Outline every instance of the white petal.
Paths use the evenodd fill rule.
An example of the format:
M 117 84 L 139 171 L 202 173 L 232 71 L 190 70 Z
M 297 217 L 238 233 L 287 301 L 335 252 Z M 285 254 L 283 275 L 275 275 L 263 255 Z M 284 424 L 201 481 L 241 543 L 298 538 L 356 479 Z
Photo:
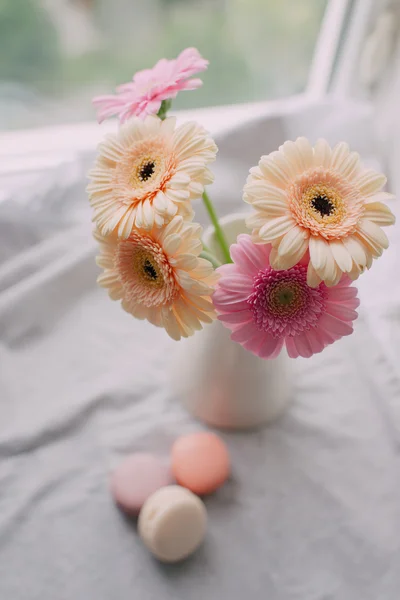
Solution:
M 309 234 L 299 226 L 294 226 L 288 233 L 284 235 L 280 243 L 278 248 L 278 252 L 279 256 L 292 255 L 298 253 L 302 249 L 307 247 L 307 241 L 309 237 Z
M 287 216 L 276 218 L 269 221 L 262 226 L 259 232 L 259 236 L 266 242 L 270 242 L 275 239 L 280 237 L 287 233 L 295 226 L 295 222 L 291 217 Z
M 361 175 L 355 182 L 362 195 L 366 196 L 370 196 L 380 191 L 387 181 L 385 175 L 376 172 L 372 170 L 365 170 Z
M 147 129 L 148 134 L 153 135 L 157 135 L 159 134 L 162 123 L 161 119 L 155 115 L 149 115 L 144 118 L 144 123 Z
M 327 244 L 326 259 L 325 267 L 319 272 L 319 274 L 327 285 L 335 285 L 340 278 L 340 270 L 337 265 L 334 259 L 331 251 L 330 244 Z
M 331 159 L 330 163 L 330 167 L 335 170 L 340 171 L 341 167 L 344 162 L 348 157 L 350 152 L 348 144 L 341 142 L 334 147 L 332 151 Z
M 357 173 L 360 168 L 360 158 L 358 152 L 351 152 L 347 157 L 341 164 L 339 168 L 340 171 L 343 176 L 350 179 L 354 177 Z
M 159 191 L 155 197 L 153 201 L 153 204 L 156 210 L 161 214 L 165 213 L 166 212 L 168 208 L 169 202 L 165 195 L 162 191 Z
M 393 225 L 396 219 L 389 207 L 384 204 L 380 202 L 373 202 L 366 205 L 363 217 L 381 226 L 386 226 Z
M 258 212 L 250 215 L 246 218 L 246 227 L 249 229 L 258 228 L 258 229 L 262 227 L 265 221 L 265 220 L 262 216 L 263 213 Z
M 310 259 L 315 269 L 319 273 L 325 267 L 329 250 L 328 243 L 320 237 L 311 236 L 309 241 Z
M 258 200 L 251 203 L 254 208 L 257 209 L 257 214 L 255 215 L 258 220 L 261 216 L 261 226 L 266 219 L 271 219 L 285 215 L 289 215 L 288 206 L 280 202 L 273 200 Z M 251 216 L 247 219 L 251 222 Z
M 186 327 L 188 333 L 190 334 L 194 332 L 202 329 L 202 326 L 198 319 L 192 311 L 187 307 L 182 299 L 180 299 L 174 303 L 174 312 L 178 320 L 182 322 Z
M 270 200 L 275 201 L 287 206 L 286 192 L 273 185 L 269 184 L 265 181 L 261 180 L 254 180 L 245 184 L 244 189 L 244 194 L 249 197 L 250 202 L 257 201 L 255 200 L 263 201 L 268 203 Z
M 276 248 L 272 248 L 270 252 L 269 261 L 272 268 L 276 270 L 285 270 L 289 269 L 299 262 L 299 259 L 297 254 L 281 256 L 280 257 Z
M 389 242 L 387 237 L 383 230 L 377 225 L 371 221 L 363 219 L 359 222 L 357 232 L 373 246 L 384 249 L 388 248 Z
M 261 171 L 264 176 L 270 183 L 279 188 L 286 189 L 289 183 L 289 176 L 286 170 L 282 169 L 282 168 L 274 158 L 277 153 L 273 153 L 267 156 L 262 156 L 259 163 L 259 167 Z
M 204 192 L 204 188 L 203 184 L 197 181 L 192 181 L 189 186 L 189 190 L 190 196 L 193 199 L 199 198 L 203 193 Z
M 165 238 L 163 246 L 165 252 L 171 256 L 173 256 L 180 246 L 182 241 L 181 236 L 176 234 L 171 234 Z
M 178 216 L 176 216 L 170 221 L 160 233 L 159 236 L 159 240 L 162 244 L 166 238 L 172 234 L 176 234 L 177 232 L 182 230 L 183 221 L 182 217 Z
M 365 268 L 360 266 L 355 263 L 353 263 L 353 267 L 352 270 L 347 273 L 347 274 L 351 280 L 355 280 L 360 276 L 358 275 L 362 274 L 365 269 Z
M 210 262 L 206 259 L 198 258 L 197 260 L 196 258 L 196 263 L 194 275 L 197 277 L 195 278 L 203 279 L 212 275 L 213 275 L 214 269 Z
M 176 123 L 176 117 L 168 117 L 162 121 L 160 129 L 161 133 L 165 136 L 171 136 L 175 129 Z
M 311 260 L 308 265 L 307 274 L 307 284 L 311 287 L 316 288 L 320 284 L 322 280 L 321 279 L 316 272 L 311 262 Z
M 334 240 L 330 242 L 330 248 L 332 252 L 334 258 L 339 268 L 343 272 L 347 272 L 351 270 L 353 261 L 352 257 L 346 248 L 340 240 Z
M 156 213 L 154 216 L 155 226 L 156 224 L 158 228 L 159 227 L 163 226 L 165 221 L 164 216 L 159 214 L 160 213 Z
M 124 150 L 115 134 L 110 134 L 105 138 L 104 142 L 100 143 L 98 147 L 98 151 L 101 156 L 111 161 L 115 162 L 119 161 Z
M 131 207 L 125 214 L 121 220 L 119 224 L 118 231 L 118 236 L 126 239 L 130 236 L 136 220 L 137 211 L 137 207 Z
M 184 254 L 179 254 L 174 258 L 170 258 L 170 264 L 180 269 L 187 270 L 192 270 L 197 266 L 198 260 L 194 255 L 190 254 L 182 253 Z
M 319 139 L 316 143 L 314 148 L 314 152 L 313 165 L 318 166 L 329 167 L 331 158 L 331 153 L 332 153 L 331 149 L 329 145 L 325 139 Z
M 101 287 L 105 287 L 106 288 L 110 286 L 114 285 L 118 283 L 118 277 L 114 271 L 104 271 L 106 272 L 100 274 L 97 278 L 97 282 Z
M 143 204 L 143 209 L 144 225 L 147 230 L 149 230 L 153 227 L 154 223 L 154 211 L 151 205 L 149 200 L 147 199 Z
M 207 168 L 206 167 L 203 171 L 202 176 L 202 181 L 203 185 L 208 185 L 213 183 L 215 178 L 213 173 Z
M 296 138 L 295 144 L 299 154 L 301 167 L 302 170 L 307 170 L 312 166 L 313 162 L 313 149 L 310 143 L 307 138 L 303 137 Z
M 162 323 L 168 334 L 171 338 L 177 341 L 181 339 L 182 334 L 182 330 L 179 326 L 175 316 L 169 308 L 165 307 L 162 310 Z
M 329 287 L 333 287 L 337 285 L 341 279 L 343 275 L 343 273 L 334 261 L 334 266 L 333 271 L 330 276 L 330 277 L 326 279 L 325 284 Z
M 390 201 L 395 199 L 395 195 L 387 192 L 381 191 L 380 191 L 375 194 L 365 199 L 365 201 L 366 207 L 369 203 L 380 202 L 385 202 Z
M 176 269 L 175 274 L 182 288 L 191 292 L 192 293 L 196 293 L 205 296 L 214 292 L 213 288 L 198 280 L 194 279 L 184 270 Z
M 351 256 L 353 261 L 358 265 L 365 266 L 367 261 L 367 257 L 364 245 L 356 238 L 353 236 L 349 236 L 342 239 L 342 243 L 348 251 Z
M 290 141 L 286 141 L 280 148 L 284 155 L 287 161 L 291 176 L 294 177 L 305 170 L 312 166 L 312 158 L 313 158 L 311 146 L 306 138 L 298 138 L 296 142 Z
M 188 175 L 184 172 L 177 172 L 171 179 L 168 186 L 174 189 L 182 189 L 180 188 L 186 189 L 191 180 L 189 175 Z
M 136 209 L 135 225 L 139 228 L 143 227 L 144 226 L 144 222 L 143 205 L 141 201 L 137 206 Z

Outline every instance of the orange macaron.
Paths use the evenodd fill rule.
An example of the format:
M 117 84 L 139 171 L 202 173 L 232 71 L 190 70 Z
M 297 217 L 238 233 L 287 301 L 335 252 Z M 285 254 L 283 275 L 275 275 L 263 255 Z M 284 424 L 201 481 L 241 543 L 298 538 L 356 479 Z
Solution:
M 199 496 L 210 494 L 222 486 L 229 476 L 230 472 L 230 460 L 227 447 L 220 437 L 213 433 L 207 432 L 199 432 L 179 437 L 173 445 L 171 452 L 171 470 L 178 484 L 188 489 Z

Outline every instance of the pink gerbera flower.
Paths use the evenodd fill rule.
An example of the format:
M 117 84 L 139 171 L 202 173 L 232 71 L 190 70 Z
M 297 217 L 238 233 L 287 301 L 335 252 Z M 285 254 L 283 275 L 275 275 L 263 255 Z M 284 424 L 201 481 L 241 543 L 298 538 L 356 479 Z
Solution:
M 271 244 L 254 244 L 249 235 L 240 235 L 237 243 L 231 247 L 232 264 L 224 265 L 217 270 L 220 275 L 213 298 L 213 302 L 222 323 L 232 331 L 232 339 L 261 358 L 273 358 L 277 356 L 285 343 L 289 357 L 295 358 L 299 356 L 307 357 L 320 352 L 328 345 L 353 332 L 352 322 L 358 317 L 356 310 L 359 304 L 356 288 L 350 286 L 351 280 L 345 275 L 335 287 L 327 287 L 323 282 L 313 289 L 307 283 L 308 256 L 304 258 L 298 263 L 287 270 L 274 270 L 270 264 Z
M 117 95 L 106 95 L 95 97 L 92 102 L 98 110 L 97 118 L 100 123 L 108 117 L 117 115 L 122 123 L 132 116 L 136 116 L 144 119 L 147 115 L 157 114 L 160 109 L 163 100 L 175 98 L 179 91 L 196 89 L 202 85 L 201 78 L 189 79 L 193 75 L 207 69 L 208 63 L 195 48 L 187 48 L 174 60 L 161 59 L 153 68 L 140 71 L 135 74 L 131 82 L 117 86 Z

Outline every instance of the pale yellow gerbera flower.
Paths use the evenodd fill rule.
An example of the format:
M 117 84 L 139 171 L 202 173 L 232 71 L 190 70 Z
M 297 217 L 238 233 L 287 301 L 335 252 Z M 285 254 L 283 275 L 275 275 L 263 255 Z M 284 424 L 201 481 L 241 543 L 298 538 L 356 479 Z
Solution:
M 309 251 L 308 285 L 316 287 L 322 280 L 328 285 L 336 285 L 344 272 L 355 280 L 388 246 L 388 239 L 381 227 L 395 223 L 395 217 L 383 202 L 393 196 L 381 190 L 387 181 L 384 175 L 364 168 L 356 152 L 351 152 L 344 142 L 331 149 L 325 140 L 319 140 L 313 148 L 305 138 L 298 138 L 295 142 L 289 141 L 268 156 L 262 156 L 258 166 L 251 169 L 244 191 L 244 198 L 256 211 L 248 219 L 248 226 L 253 229 L 253 241 L 260 243 L 272 243 L 273 247 L 270 258 L 271 267 L 279 270 L 292 268 Z
M 205 185 L 213 182 L 213 176 L 206 165 L 215 160 L 217 148 L 213 140 L 201 126 L 194 122 L 188 122 L 176 128 L 176 120 L 172 117 L 163 121 L 152 114 L 144 120 L 133 118 L 120 127 L 119 133 L 109 135 L 99 147 L 99 154 L 94 167 L 89 174 L 90 182 L 87 189 L 94 212 L 93 218 L 100 233 L 104 236 L 116 231 L 120 237 L 128 238 L 134 226 L 151 230 L 153 225 L 160 226 L 170 221 L 177 213 L 187 218 L 191 218 L 193 214 L 190 201 L 202 195 Z
M 175 340 L 192 335 L 197 330 L 202 329 L 202 323 L 210 323 L 216 317 L 211 299 L 218 276 L 209 262 L 198 256 L 202 250 L 201 235 L 202 231 L 199 225 L 186 221 L 180 216 L 175 216 L 168 225 L 147 230 L 134 228 L 128 238 L 122 239 L 113 234 L 105 237 L 96 231 L 95 238 L 100 242 L 100 254 L 97 259 L 97 264 L 105 270 L 98 278 L 98 283 L 107 289 L 112 300 L 120 300 L 124 309 L 138 319 L 146 319 L 157 326 L 164 327 L 169 335 Z

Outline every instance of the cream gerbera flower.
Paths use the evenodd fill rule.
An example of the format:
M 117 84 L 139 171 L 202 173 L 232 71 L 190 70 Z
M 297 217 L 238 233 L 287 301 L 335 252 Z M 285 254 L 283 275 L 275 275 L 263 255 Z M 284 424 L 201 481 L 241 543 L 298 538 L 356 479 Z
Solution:
M 392 225 L 396 218 L 383 202 L 393 196 L 380 190 L 386 183 L 385 176 L 362 167 L 357 152 L 351 152 L 344 142 L 331 149 L 325 140 L 319 140 L 313 148 L 305 138 L 299 138 L 294 142 L 288 141 L 275 152 L 261 158 L 258 166 L 251 169 L 244 191 L 244 200 L 253 206 L 256 212 L 248 218 L 248 226 L 253 229 L 253 240 L 259 243 L 272 243 L 273 247 L 270 258 L 271 266 L 276 269 L 289 269 L 299 262 L 309 249 L 310 256 L 308 275 L 308 284 L 315 287 L 323 280 L 328 286 L 337 284 L 345 272 L 354 280 L 388 247 L 388 239 L 380 226 Z
M 134 226 L 151 230 L 153 225 L 160 226 L 170 221 L 178 213 L 189 219 L 192 215 L 191 200 L 202 195 L 205 185 L 213 182 L 213 175 L 205 165 L 215 160 L 217 148 L 213 140 L 203 128 L 194 122 L 188 122 L 176 128 L 176 121 L 173 117 L 162 120 L 152 114 L 144 120 L 133 118 L 123 125 L 117 134 L 109 135 L 99 147 L 99 154 L 94 167 L 89 174 L 90 182 L 87 189 L 94 212 L 93 220 L 102 235 L 107 235 L 117 230 L 119 237 L 128 238 Z
M 198 255 L 202 250 L 201 235 L 202 231 L 199 225 L 185 221 L 181 216 L 175 216 L 168 225 L 147 230 L 134 228 L 128 238 L 122 239 L 114 235 L 104 237 L 96 231 L 95 236 L 100 243 L 100 253 L 96 263 L 105 270 L 98 278 L 99 284 L 107 289 L 112 300 L 121 300 L 123 308 L 137 318 L 146 319 L 155 325 L 166 329 L 167 333 L 175 340 L 192 335 L 197 330 L 202 329 L 202 323 L 208 323 L 213 321 L 215 314 L 211 298 L 218 277 L 210 263 Z

